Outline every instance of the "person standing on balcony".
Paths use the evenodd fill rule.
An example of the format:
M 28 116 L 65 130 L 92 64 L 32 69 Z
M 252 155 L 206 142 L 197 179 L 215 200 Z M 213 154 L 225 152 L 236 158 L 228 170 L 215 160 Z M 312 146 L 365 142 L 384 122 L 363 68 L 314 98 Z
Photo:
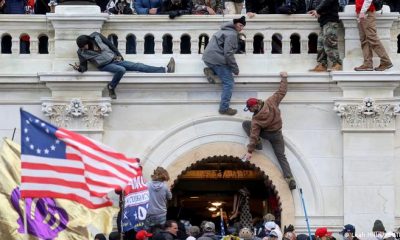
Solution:
M 204 68 L 204 73 L 209 83 L 215 83 L 218 78 L 221 79 L 222 85 L 222 90 L 221 99 L 219 107 L 219 113 L 227 115 L 235 115 L 238 111 L 229 107 L 234 83 L 233 74 L 239 75 L 239 68 L 234 55 L 238 48 L 238 33 L 241 32 L 246 24 L 246 19 L 243 15 L 241 18 L 233 19 L 233 22 L 223 24 L 220 30 L 213 35 L 203 54 L 202 59 L 208 68 Z
M 223 1 L 221 0 L 192 0 L 192 14 L 197 15 L 211 15 L 222 14 L 223 12 Z
M 356 71 L 384 71 L 393 67 L 393 65 L 390 59 L 377 34 L 376 24 L 375 9 L 374 5 L 372 4 L 372 0 L 356 0 L 356 11 L 358 18 L 358 25 L 359 33 L 363 55 L 364 60 L 362 65 L 353 69 Z M 380 65 L 373 69 L 373 51 L 377 54 L 380 59 Z
M 134 71 L 150 73 L 166 73 L 164 72 L 173 73 L 175 70 L 175 62 L 172 57 L 166 67 L 157 67 L 146 65 L 142 63 L 136 63 L 124 60 L 121 54 L 115 46 L 106 38 L 101 34 L 97 32 L 94 32 L 90 35 L 82 35 L 77 38 L 76 42 L 79 48 L 77 52 L 79 58 L 80 64 L 72 65 L 73 69 L 83 73 L 83 72 L 87 71 L 87 63 L 88 61 L 95 65 L 99 70 L 114 73 L 113 79 L 107 86 L 110 98 L 116 99 L 115 89 L 126 71 Z
M 160 13 L 163 1 L 164 0 L 135 0 L 134 5 L 135 8 L 137 13 L 140 15 L 144 15 L 148 14 L 151 15 L 155 15 Z
M 273 150 L 282 169 L 284 177 L 288 184 L 290 189 L 292 190 L 296 188 L 296 183 L 293 177 L 290 166 L 285 155 L 285 148 L 284 139 L 282 133 L 282 119 L 279 105 L 287 92 L 287 72 L 281 72 L 280 74 L 281 78 L 280 87 L 274 94 L 264 101 L 260 99 L 253 98 L 249 98 L 246 103 L 246 107 L 243 111 L 250 111 L 253 115 L 251 121 L 245 121 L 241 124 L 244 130 L 250 139 L 249 143 L 247 146 L 247 152 L 242 159 L 245 161 L 249 161 L 252 157 L 253 150 L 262 150 L 262 143 L 260 138 L 266 139 L 271 143 Z
M 342 70 L 342 61 L 340 58 L 338 48 L 338 36 L 337 36 L 339 21 L 339 4 L 338 0 L 315 0 L 311 7 L 316 9 L 307 12 L 312 16 L 317 17 L 321 28 L 318 38 L 317 53 L 317 59 L 318 65 L 309 71 L 317 72 L 336 71 Z M 332 67 L 328 70 L 328 61 L 332 62 Z
M 224 3 L 225 10 L 225 14 L 241 14 L 243 8 L 244 2 L 244 0 L 225 0 Z
M 0 1 L 0 6 L 3 5 L 3 13 L 8 14 L 24 14 L 26 13 L 26 9 L 25 8 L 27 5 L 27 1 L 25 0 L 7 0 L 3 1 L 3 4 L 1 4 L 1 0 Z
M 186 15 L 191 14 L 192 8 L 192 1 L 190 0 L 164 0 L 161 9 L 161 14 L 168 14 L 170 19 L 174 19 L 174 18 L 182 15 Z

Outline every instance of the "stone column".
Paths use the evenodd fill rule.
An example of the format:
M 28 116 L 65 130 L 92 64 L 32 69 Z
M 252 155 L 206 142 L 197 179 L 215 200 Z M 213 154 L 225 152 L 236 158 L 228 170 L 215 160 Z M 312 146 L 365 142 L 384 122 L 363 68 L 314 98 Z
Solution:
M 358 24 L 355 11 L 355 5 L 347 5 L 343 13 L 340 13 L 340 18 L 343 23 L 345 34 L 345 56 L 343 62 L 344 70 L 353 70 L 353 68 L 362 64 L 363 60 L 359 35 Z M 395 52 L 391 49 L 391 28 L 395 20 L 399 18 L 399 13 L 391 12 L 388 6 L 384 6 L 382 13 L 380 11 L 376 13 L 376 22 L 378 35 L 386 50 L 391 57 L 394 57 Z M 375 61 L 375 65 L 379 65 L 379 61 Z
M 76 52 L 77 51 L 76 38 L 80 35 L 88 35 L 95 31 L 99 32 L 105 20 L 108 20 L 108 14 L 100 12 L 100 8 L 96 5 L 60 5 L 56 6 L 55 13 L 51 13 L 47 14 L 47 17 L 51 22 L 54 28 L 54 37 L 55 41 L 54 49 L 55 57 L 53 65 L 53 71 L 70 71 L 73 69 L 67 64 L 79 61 Z
M 394 91 L 399 85 L 399 74 L 390 75 L 371 73 L 333 73 L 333 78 L 343 90 L 343 97 L 335 100 L 335 110 L 342 121 L 343 145 L 343 171 L 344 223 L 356 224 L 358 234 L 365 234 L 361 238 L 370 237 L 374 219 L 381 219 L 388 231 L 393 229 L 395 222 L 396 198 L 395 190 L 396 186 L 395 177 L 398 171 L 395 167 L 395 140 L 396 132 L 395 119 L 400 110 L 399 99 L 394 98 Z

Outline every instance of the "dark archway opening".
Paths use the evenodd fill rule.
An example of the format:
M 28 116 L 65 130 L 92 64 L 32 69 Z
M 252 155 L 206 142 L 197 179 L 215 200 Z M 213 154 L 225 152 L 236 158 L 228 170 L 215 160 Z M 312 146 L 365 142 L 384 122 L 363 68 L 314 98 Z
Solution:
M 235 222 L 239 222 L 240 217 L 230 220 L 234 206 L 234 197 L 242 187 L 246 187 L 250 194 L 249 202 L 250 212 L 254 221 L 261 220 L 266 213 L 272 213 L 275 217 L 278 224 L 280 223 L 281 211 L 280 199 L 274 186 L 266 174 L 253 164 L 247 162 L 243 162 L 238 158 L 230 156 L 214 156 L 196 162 L 181 173 L 175 181 L 172 187 L 173 198 L 168 209 L 168 219 L 182 219 L 189 220 L 191 224 L 199 226 L 203 220 L 212 221 L 215 223 L 217 232 L 221 230 L 221 219 L 220 214 L 223 213 L 225 227 L 234 226 Z M 210 209 L 215 203 L 223 203 L 216 210 Z

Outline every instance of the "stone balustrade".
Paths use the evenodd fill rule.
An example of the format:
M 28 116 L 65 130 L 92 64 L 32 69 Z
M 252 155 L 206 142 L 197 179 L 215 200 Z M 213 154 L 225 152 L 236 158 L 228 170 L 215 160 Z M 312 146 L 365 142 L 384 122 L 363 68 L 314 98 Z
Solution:
M 0 58 L 5 60 L 1 67 L 2 73 L 13 72 L 14 66 L 23 64 L 24 68 L 20 69 L 21 73 L 28 73 L 56 71 L 72 71 L 68 63 L 77 62 L 75 38 L 81 34 L 88 34 L 94 31 L 100 31 L 117 45 L 119 50 L 125 55 L 127 60 L 139 61 L 154 65 L 164 65 L 168 60 L 170 56 L 175 56 L 180 67 L 176 68 L 178 73 L 201 73 L 202 67 L 201 54 L 208 40 L 219 28 L 222 23 L 230 21 L 237 16 L 231 15 L 206 16 L 190 15 L 171 20 L 167 16 L 123 15 L 108 15 L 100 12 L 97 6 L 58 6 L 55 13 L 44 15 L 0 15 L 0 21 L 1 51 Z M 259 15 L 249 20 L 242 34 L 243 44 L 242 54 L 236 56 L 242 72 L 259 74 L 275 72 L 279 69 L 285 69 L 289 61 L 292 71 L 303 72 L 315 64 L 317 39 L 319 28 L 317 20 L 308 15 Z M 340 52 L 345 61 L 345 69 L 351 69 L 360 63 L 361 55 L 357 26 L 353 6 L 348 6 L 345 12 L 340 14 L 343 24 L 339 31 L 339 40 Z M 398 13 L 389 13 L 386 7 L 382 14 L 378 14 L 377 24 L 380 37 L 396 63 L 399 49 L 400 23 Z M 29 47 L 25 41 L 29 35 Z

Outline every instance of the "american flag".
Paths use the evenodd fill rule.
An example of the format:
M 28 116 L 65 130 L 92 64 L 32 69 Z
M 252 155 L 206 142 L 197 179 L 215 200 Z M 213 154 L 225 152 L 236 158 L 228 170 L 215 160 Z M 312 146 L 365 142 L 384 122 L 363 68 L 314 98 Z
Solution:
M 62 128 L 58 128 L 51 124 L 21 109 L 21 158 L 22 162 L 21 183 L 21 197 L 26 198 L 47 197 L 68 199 L 82 204 L 89 208 L 98 208 L 113 205 L 106 194 L 112 191 L 124 189 L 134 178 L 138 178 L 142 173 L 136 158 L 128 158 L 121 154 L 98 142 L 68 130 Z

